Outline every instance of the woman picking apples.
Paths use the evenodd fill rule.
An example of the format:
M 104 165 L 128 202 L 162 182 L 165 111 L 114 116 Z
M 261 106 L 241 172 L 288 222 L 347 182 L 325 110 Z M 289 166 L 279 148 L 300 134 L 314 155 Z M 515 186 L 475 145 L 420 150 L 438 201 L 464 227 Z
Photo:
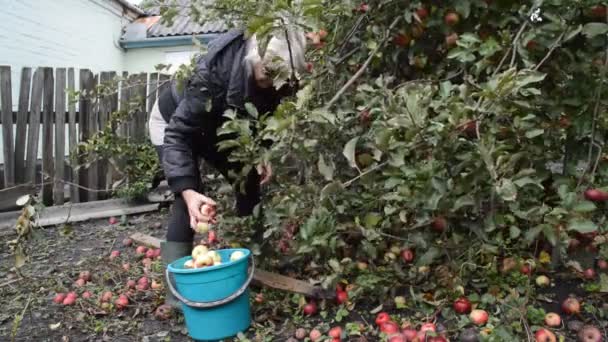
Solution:
M 233 109 L 240 115 L 246 116 L 245 103 L 252 103 L 261 114 L 274 111 L 283 97 L 294 93 L 297 86 L 297 74 L 306 68 L 304 57 L 306 39 L 303 32 L 288 32 L 288 40 L 284 30 L 271 39 L 263 57 L 259 55 L 256 37 L 247 38 L 242 30 L 232 30 L 209 42 L 207 54 L 197 57 L 195 67 L 189 79 L 180 88 L 175 80 L 163 86 L 152 111 L 148 125 L 151 139 L 159 154 L 167 181 L 176 198 L 170 215 L 166 240 L 161 246 L 163 264 L 165 265 L 191 253 L 195 230 L 199 227 L 203 231 L 209 223 L 215 223 L 216 205 L 214 200 L 204 195 L 200 179 L 198 163 L 200 158 L 214 167 L 227 179 L 232 182 L 236 181 L 232 174 L 239 174 L 244 166 L 228 160 L 230 150 L 219 151 L 218 145 L 226 136 L 218 136 L 217 131 L 227 119 L 223 115 L 226 110 Z M 236 191 L 236 209 L 239 216 L 250 216 L 260 200 L 260 185 L 269 181 L 272 174 L 270 165 L 259 165 L 246 176 L 243 192 Z M 177 300 L 167 292 L 167 303 L 177 307 Z M 283 86 L 275 87 L 276 81 L 282 81 Z

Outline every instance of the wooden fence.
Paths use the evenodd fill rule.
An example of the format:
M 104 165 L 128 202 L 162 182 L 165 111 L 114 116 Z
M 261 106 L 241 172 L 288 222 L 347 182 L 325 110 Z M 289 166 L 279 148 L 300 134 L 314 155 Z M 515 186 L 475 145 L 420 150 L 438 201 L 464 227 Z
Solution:
M 139 109 L 133 112 L 130 121 L 118 128 L 118 133 L 136 141 L 146 139 L 146 124 L 149 112 L 155 101 L 158 84 L 167 79 L 166 75 L 155 73 L 123 74 L 118 86 L 120 91 L 93 99 L 85 94 L 91 94 L 98 84 L 109 82 L 115 79 L 116 72 L 102 72 L 97 75 L 86 69 L 38 67 L 32 74 L 32 68 L 25 67 L 21 71 L 17 110 L 13 112 L 11 66 L 0 66 L 0 120 L 4 162 L 1 168 L 0 187 L 0 211 L 4 200 L 8 202 L 24 192 L 41 191 L 41 199 L 45 205 L 63 204 L 68 198 L 72 202 L 83 202 L 101 199 L 111 187 L 115 174 L 107 162 L 103 161 L 86 167 L 77 168 L 66 155 L 66 141 L 70 152 L 81 142 L 85 141 L 107 125 L 111 113 L 137 102 Z M 69 101 L 68 94 L 74 91 L 81 91 L 78 102 Z

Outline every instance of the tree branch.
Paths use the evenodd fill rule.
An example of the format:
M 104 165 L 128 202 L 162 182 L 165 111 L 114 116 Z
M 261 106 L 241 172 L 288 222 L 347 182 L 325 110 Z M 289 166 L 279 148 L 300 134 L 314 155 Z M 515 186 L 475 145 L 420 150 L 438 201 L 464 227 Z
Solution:
M 390 32 L 397 24 L 400 20 L 402 16 L 397 16 L 391 24 L 388 29 L 385 37 L 376 47 L 370 54 L 368 58 L 358 71 L 354 74 L 351 78 L 335 95 L 329 102 L 326 106 L 326 109 L 329 109 L 344 93 L 364 72 L 371 62 L 373 58 L 379 49 L 384 46 L 384 45 L 390 36 Z

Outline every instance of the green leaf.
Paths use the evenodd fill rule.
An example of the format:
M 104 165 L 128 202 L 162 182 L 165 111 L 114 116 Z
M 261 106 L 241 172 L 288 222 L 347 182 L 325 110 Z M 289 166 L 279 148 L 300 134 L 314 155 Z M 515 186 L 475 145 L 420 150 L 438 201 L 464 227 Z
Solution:
M 598 230 L 598 228 L 592 221 L 586 220 L 576 219 L 574 219 L 570 221 L 568 226 L 568 230 L 572 231 L 576 231 L 584 234 L 594 232 Z
M 245 104 L 245 108 L 248 114 L 257 119 L 259 114 L 255 106 L 252 104 L 248 102 L 246 103 Z
M 440 250 L 435 247 L 430 247 L 419 259 L 417 263 L 417 265 L 422 266 L 426 266 L 432 264 L 432 263 L 440 254 Z
M 538 236 L 543 229 L 543 226 L 541 225 L 534 227 L 529 230 L 527 230 L 524 236 L 524 239 L 528 245 L 535 241 Z
M 596 36 L 608 33 L 608 24 L 605 23 L 593 22 L 585 25 L 582 30 L 582 33 L 590 39 Z
M 318 165 L 318 169 L 321 174 L 327 181 L 332 181 L 333 179 L 333 175 L 335 166 L 332 162 L 329 166 L 325 161 L 323 155 L 319 155 Z
M 517 198 L 517 189 L 514 183 L 509 179 L 504 178 L 499 181 L 499 183 L 496 187 L 496 191 L 499 196 L 504 200 L 508 202 L 513 201 Z
M 527 131 L 525 134 L 526 137 L 530 139 L 534 138 L 543 134 L 544 133 L 544 129 L 532 129 L 534 130 Z
M 377 226 L 378 224 L 382 219 L 382 218 L 379 214 L 375 213 L 367 213 L 365 217 L 364 218 L 363 222 L 366 228 L 373 228 Z
M 594 211 L 597 207 L 593 202 L 587 201 L 581 201 L 572 208 L 574 211 L 583 213 L 590 212 Z
M 521 232 L 521 231 L 518 227 L 514 226 L 511 226 L 510 229 L 510 238 L 512 239 L 516 239 L 520 236 Z
M 600 282 L 600 289 L 599 291 L 603 293 L 608 293 L 608 274 L 603 273 L 601 274 L 600 275 L 600 279 L 599 284 Z
M 350 141 L 346 143 L 343 150 L 343 154 L 348 161 L 350 166 L 354 168 L 357 168 L 356 161 L 355 153 L 356 149 L 356 145 L 359 139 L 359 137 L 355 137 L 350 140 Z

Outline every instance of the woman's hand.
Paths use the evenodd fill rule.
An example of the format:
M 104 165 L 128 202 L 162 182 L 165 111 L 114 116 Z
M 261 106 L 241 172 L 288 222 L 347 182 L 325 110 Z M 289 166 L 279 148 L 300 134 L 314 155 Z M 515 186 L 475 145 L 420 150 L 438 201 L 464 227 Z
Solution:
M 269 163 L 259 163 L 256 168 L 258 173 L 260 176 L 260 185 L 263 185 L 267 183 L 271 180 L 273 174 L 271 164 Z
M 190 225 L 192 229 L 196 230 L 197 225 L 199 222 L 216 224 L 215 215 L 215 210 L 216 202 L 210 198 L 203 195 L 193 190 L 189 189 L 182 192 L 182 196 L 187 206 L 190 218 Z M 207 208 L 211 208 L 214 210 L 206 209 L 204 214 L 201 209 L 205 204 Z

